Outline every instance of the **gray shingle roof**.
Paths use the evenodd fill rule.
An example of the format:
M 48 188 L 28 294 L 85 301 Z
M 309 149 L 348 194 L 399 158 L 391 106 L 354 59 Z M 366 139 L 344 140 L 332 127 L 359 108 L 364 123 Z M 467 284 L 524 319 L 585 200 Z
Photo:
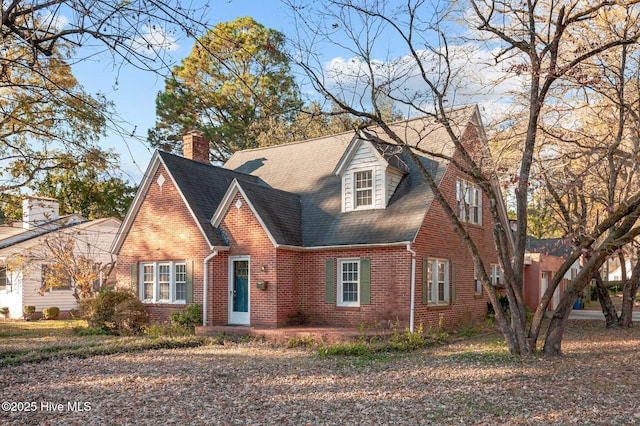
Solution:
M 392 152 L 383 148 L 383 142 L 390 140 L 378 127 L 361 133 L 361 137 L 372 139 L 377 148 L 392 166 L 408 172 L 400 182 L 386 209 L 341 212 L 341 177 L 333 174 L 334 170 L 355 134 L 351 132 L 287 144 L 236 152 L 223 167 L 239 172 L 250 173 L 274 188 L 299 195 L 301 203 L 302 239 L 304 246 L 309 247 L 406 242 L 413 241 L 433 199 L 433 195 L 417 167 L 406 154 Z M 454 147 L 446 131 L 431 119 L 422 118 L 397 123 L 392 126 L 397 133 L 404 136 L 408 142 L 447 156 L 452 155 Z M 442 178 L 449 162 L 442 159 L 421 157 L 422 164 L 434 174 L 437 184 Z M 459 134 L 466 128 L 475 106 L 458 114 L 462 123 L 453 130 Z
M 277 244 L 310 247 L 369 244 L 383 244 L 409 242 L 414 240 L 433 199 L 433 195 L 417 167 L 406 154 L 384 143 L 390 140 L 379 128 L 369 128 L 358 137 L 369 139 L 390 165 L 406 172 L 385 209 L 355 211 L 342 213 L 341 178 L 333 173 L 356 133 L 351 132 L 287 144 L 237 152 L 221 167 L 195 162 L 169 153 L 159 152 L 160 157 L 183 194 L 210 243 L 217 246 L 227 246 L 225 238 L 210 221 L 235 178 Z M 393 124 L 394 130 L 412 144 L 446 156 L 453 154 L 453 145 L 446 131 L 432 119 L 421 118 Z M 441 158 L 422 156 L 421 161 L 439 184 L 449 163 Z M 467 127 L 475 107 L 457 111 L 461 124 L 453 130 L 459 134 Z
M 259 182 L 259 178 L 191 160 L 165 152 L 159 151 L 159 155 L 185 198 L 187 203 L 192 210 L 210 243 L 215 246 L 227 246 L 222 235 L 210 222 L 212 217 L 234 178 L 240 181 Z

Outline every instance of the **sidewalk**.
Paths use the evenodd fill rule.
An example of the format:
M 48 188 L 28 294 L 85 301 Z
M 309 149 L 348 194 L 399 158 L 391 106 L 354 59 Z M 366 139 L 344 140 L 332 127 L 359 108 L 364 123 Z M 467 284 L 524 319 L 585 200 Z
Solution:
M 569 316 L 569 319 L 586 320 L 605 320 L 604 315 L 602 311 L 596 310 L 572 310 Z M 640 321 L 640 312 L 636 307 L 632 315 L 633 321 Z

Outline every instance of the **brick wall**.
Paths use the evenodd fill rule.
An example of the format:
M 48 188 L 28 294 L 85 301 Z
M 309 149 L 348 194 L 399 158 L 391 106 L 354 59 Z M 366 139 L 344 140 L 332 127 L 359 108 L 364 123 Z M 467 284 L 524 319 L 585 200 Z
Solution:
M 184 204 L 183 200 L 167 172 L 160 166 L 154 176 L 144 200 L 118 255 L 116 270 L 118 287 L 132 288 L 131 265 L 147 261 L 193 261 L 193 302 L 202 305 L 203 259 L 209 254 L 208 244 L 194 223 L 194 219 Z M 183 309 L 185 304 L 149 304 L 148 310 L 153 321 L 160 322 L 168 321 L 170 312 Z M 162 185 L 157 184 L 159 175 L 164 175 L 164 181 Z M 138 291 L 137 285 L 134 291 Z
M 229 251 L 222 251 L 209 262 L 208 325 L 228 324 L 229 310 L 229 261 L 236 256 L 249 256 L 250 323 L 255 326 L 281 327 L 298 324 L 338 326 L 388 326 L 390 322 L 405 327 L 409 324 L 412 256 L 405 246 L 380 248 L 304 251 L 276 249 L 247 203 L 238 192 L 219 226 L 231 245 Z M 473 319 L 481 319 L 486 313 L 487 295 L 475 295 L 473 263 L 467 249 L 453 230 L 450 220 L 437 201 L 433 201 L 412 248 L 416 251 L 415 298 L 415 325 L 452 327 Z M 119 254 L 117 270 L 119 285 L 128 287 L 130 283 L 130 264 L 143 261 L 194 260 L 193 284 L 195 303 L 202 304 L 203 259 L 210 254 L 207 242 L 194 224 L 194 220 L 162 165 L 155 175 L 145 199 Z M 371 303 L 353 307 L 341 307 L 325 301 L 325 266 L 327 258 L 336 260 L 333 273 L 337 273 L 338 258 L 369 258 L 371 263 Z M 422 304 L 422 259 L 427 257 L 446 259 L 456 264 L 456 302 L 450 306 L 436 307 Z M 498 262 L 492 237 L 492 224 L 488 200 L 483 197 L 483 226 L 469 225 L 471 234 L 487 265 Z M 455 182 L 460 173 L 450 167 L 441 181 L 441 189 L 449 195 L 449 200 L 455 207 Z M 184 305 L 155 305 L 147 307 L 155 321 L 167 320 L 170 311 L 183 309 Z M 261 290 L 255 285 L 259 279 L 267 282 L 267 289 Z M 161 173 L 166 180 L 162 186 L 156 182 Z

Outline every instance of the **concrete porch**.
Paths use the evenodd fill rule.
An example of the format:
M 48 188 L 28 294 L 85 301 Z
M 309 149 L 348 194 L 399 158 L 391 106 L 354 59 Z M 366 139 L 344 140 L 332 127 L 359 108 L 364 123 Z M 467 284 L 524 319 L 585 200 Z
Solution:
M 366 330 L 355 328 L 329 327 L 315 326 L 306 326 L 275 328 L 246 326 L 224 325 L 219 326 L 199 326 L 195 328 L 196 335 L 205 336 L 214 336 L 220 333 L 224 333 L 228 335 L 243 336 L 249 336 L 257 338 L 264 338 L 265 340 L 277 343 L 283 343 L 292 338 L 311 338 L 316 342 L 331 343 L 346 342 L 357 340 L 361 336 L 388 336 L 393 334 L 393 330 L 388 329 Z

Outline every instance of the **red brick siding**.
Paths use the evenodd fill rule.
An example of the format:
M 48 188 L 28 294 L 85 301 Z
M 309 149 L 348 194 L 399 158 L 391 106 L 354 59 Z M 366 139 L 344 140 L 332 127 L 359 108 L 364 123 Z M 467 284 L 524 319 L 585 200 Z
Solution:
M 131 264 L 148 261 L 164 261 L 193 260 L 193 302 L 202 305 L 203 260 L 209 253 L 208 245 L 198 227 L 194 226 L 194 220 L 168 173 L 160 166 L 154 177 L 143 202 L 118 254 L 118 260 L 116 270 L 118 287 L 131 288 Z M 185 305 L 161 304 L 148 305 L 148 310 L 153 321 L 160 322 L 168 321 L 170 312 L 183 309 Z M 157 183 L 157 178 L 161 173 L 166 179 L 161 188 Z
M 209 262 L 208 325 L 228 324 L 229 276 L 229 261 L 232 256 L 250 256 L 250 325 L 278 327 L 302 323 L 333 326 L 387 326 L 389 322 L 399 322 L 402 327 L 408 326 L 410 313 L 411 255 L 404 246 L 397 247 L 307 251 L 276 249 L 240 192 L 233 200 L 220 225 L 230 245 L 229 251 L 222 251 Z M 448 328 L 469 320 L 482 318 L 486 313 L 487 295 L 475 296 L 473 263 L 467 249 L 453 230 L 450 220 L 438 203 L 434 200 L 411 247 L 416 251 L 415 290 L 415 324 L 436 327 L 441 322 Z M 117 267 L 119 285 L 129 286 L 130 263 L 151 260 L 194 260 L 194 302 L 202 304 L 203 260 L 211 251 L 169 177 L 161 167 L 156 175 L 120 252 Z M 354 307 L 339 307 L 334 303 L 325 303 L 325 263 L 327 258 L 369 258 L 371 262 L 371 304 Z M 422 259 L 426 257 L 447 259 L 456 263 L 456 302 L 450 306 L 436 308 L 422 304 Z M 492 237 L 493 227 L 487 198 L 483 197 L 483 226 L 470 225 L 472 236 L 487 265 L 498 262 Z M 439 186 L 455 207 L 455 182 L 460 172 L 450 167 Z M 149 310 L 155 320 L 165 320 L 170 312 L 184 307 L 173 305 L 152 305 Z M 164 173 L 166 181 L 161 189 L 157 184 L 158 173 Z M 257 280 L 266 280 L 267 287 L 264 291 L 256 288 Z M 235 205 L 238 200 L 243 201 L 239 209 Z M 466 137 L 474 136 L 472 130 Z

